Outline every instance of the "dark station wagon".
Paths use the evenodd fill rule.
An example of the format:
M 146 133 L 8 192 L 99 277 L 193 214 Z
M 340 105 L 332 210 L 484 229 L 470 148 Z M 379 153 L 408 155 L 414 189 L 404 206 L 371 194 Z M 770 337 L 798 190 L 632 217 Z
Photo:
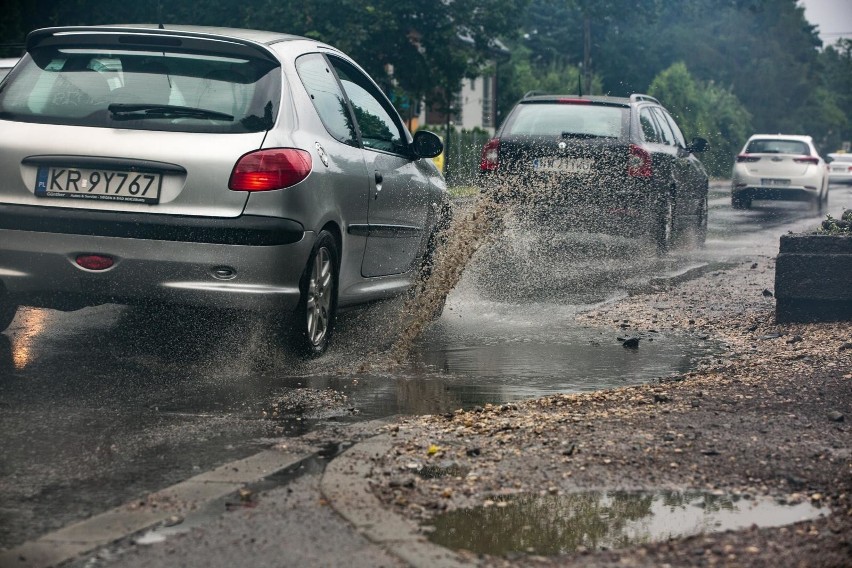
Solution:
M 568 229 L 648 237 L 664 253 L 690 230 L 701 244 L 706 236 L 708 176 L 695 154 L 705 149 L 706 141 L 698 137 L 688 144 L 670 113 L 654 97 L 638 94 L 625 98 L 603 96 L 533 95 L 525 97 L 515 106 L 491 140 L 483 147 L 480 169 L 485 178 L 485 185 L 499 199 L 522 204 L 522 213 L 534 223 L 545 223 Z

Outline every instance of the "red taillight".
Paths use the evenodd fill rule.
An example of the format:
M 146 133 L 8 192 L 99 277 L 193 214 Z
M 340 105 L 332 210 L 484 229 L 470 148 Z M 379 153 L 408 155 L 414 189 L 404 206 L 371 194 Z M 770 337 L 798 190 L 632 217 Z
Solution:
M 312 165 L 311 155 L 307 151 L 291 148 L 278 148 L 256 151 L 243 155 L 237 162 L 232 171 L 228 186 L 231 190 L 240 191 L 266 191 L 286 188 L 294 185 L 305 179 L 311 171 Z
M 819 162 L 819 158 L 814 156 L 802 156 L 794 158 L 794 162 L 799 163 L 803 163 L 815 165 L 818 165 Z
M 629 148 L 629 153 L 627 170 L 628 176 L 639 177 L 652 177 L 652 164 L 651 155 L 646 151 L 637 145 L 631 144 Z
M 557 103 L 562 104 L 591 104 L 591 101 L 587 99 L 571 98 L 561 98 L 557 100 Z
M 740 163 L 745 162 L 749 163 L 758 162 L 761 158 L 758 156 L 752 156 L 748 154 L 741 154 L 737 156 L 736 161 Z
M 107 269 L 113 266 L 114 262 L 113 258 L 103 255 L 89 254 L 87 255 L 80 255 L 76 257 L 76 263 L 80 266 L 89 270 L 93 270 L 98 271 Z
M 499 151 L 500 141 L 497 137 L 488 141 L 483 148 L 481 155 L 480 170 L 481 172 L 497 170 L 499 165 Z

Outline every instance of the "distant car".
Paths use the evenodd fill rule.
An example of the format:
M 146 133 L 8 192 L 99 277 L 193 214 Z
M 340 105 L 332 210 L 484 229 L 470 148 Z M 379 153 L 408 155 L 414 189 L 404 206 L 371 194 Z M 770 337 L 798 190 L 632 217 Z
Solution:
M 411 135 L 383 92 L 354 61 L 335 48 L 314 40 L 267 31 L 177 26 L 142 25 L 50 28 L 28 34 L 25 55 L 0 94 L 0 331 L 8 327 L 19 304 L 69 310 L 104 303 L 139 304 L 170 303 L 253 310 L 284 321 L 299 350 L 312 357 L 326 350 L 338 308 L 385 298 L 407 290 L 428 260 L 447 197 L 445 181 L 431 159 L 443 150 L 439 137 L 423 130 Z
M 480 167 L 484 186 L 499 187 L 505 198 L 524 204 L 519 210 L 533 221 L 583 231 L 649 237 L 661 252 L 668 250 L 688 230 L 694 231 L 700 244 L 706 237 L 708 177 L 702 164 L 695 155 L 706 148 L 706 140 L 697 138 L 688 144 L 672 115 L 654 97 L 638 94 L 625 98 L 604 96 L 540 95 L 533 94 L 520 100 L 482 151 Z
M 737 209 L 749 209 L 754 200 L 807 201 L 816 209 L 821 211 L 828 202 L 828 166 L 818 152 L 810 136 L 757 134 L 750 137 L 733 165 L 731 194 L 732 206 Z
M 2 80 L 11 70 L 16 64 L 19 60 L 19 58 L 0 58 L 0 80 Z
M 829 167 L 829 179 L 831 183 L 852 184 L 852 154 L 844 153 L 831 153 L 827 155 L 831 160 Z

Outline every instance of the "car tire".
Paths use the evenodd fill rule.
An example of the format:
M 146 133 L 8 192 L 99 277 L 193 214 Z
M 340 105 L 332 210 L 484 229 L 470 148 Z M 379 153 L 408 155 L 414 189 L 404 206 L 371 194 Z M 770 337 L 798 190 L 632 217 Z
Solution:
M 738 194 L 734 193 L 731 199 L 732 208 L 741 210 L 746 209 L 750 209 L 752 201 L 751 199 L 745 198 Z
M 0 289 L 0 332 L 5 331 L 10 326 L 16 315 L 18 307 L 17 303 L 13 303 L 6 292 Z
M 702 200 L 698 216 L 699 220 L 698 221 L 695 240 L 695 246 L 699 248 L 703 248 L 706 242 L 708 226 L 708 218 L 709 210 L 708 197 L 705 195 Z
M 824 200 L 821 192 L 812 197 L 809 204 L 811 212 L 820 213 L 824 210 Z
M 674 213 L 675 209 L 673 196 L 667 192 L 657 200 L 655 206 L 655 213 L 652 231 L 652 239 L 657 251 L 658 255 L 665 255 L 672 247 L 674 239 Z
M 294 328 L 294 346 L 299 354 L 308 358 L 315 358 L 323 354 L 328 347 L 334 328 L 338 295 L 339 255 L 336 240 L 330 232 L 323 230 L 318 235 L 300 283 L 301 297 L 296 313 Z
M 436 221 L 428 237 L 420 263 L 419 276 L 419 282 L 422 283 L 430 276 L 434 266 L 435 255 L 439 248 L 446 244 L 453 217 L 453 205 L 447 200 L 442 203 L 438 212 Z

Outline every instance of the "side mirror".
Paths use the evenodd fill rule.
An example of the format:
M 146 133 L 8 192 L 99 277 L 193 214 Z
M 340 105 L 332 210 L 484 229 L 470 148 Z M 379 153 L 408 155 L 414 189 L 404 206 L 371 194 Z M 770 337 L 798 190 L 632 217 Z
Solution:
M 707 149 L 708 145 L 707 140 L 699 137 L 695 137 L 689 145 L 687 145 L 686 150 L 691 153 L 699 153 L 703 152 Z
M 418 158 L 432 158 L 441 154 L 445 148 L 440 137 L 433 133 L 428 131 L 417 131 L 413 136 L 413 140 L 411 144 L 411 148 L 414 154 Z

